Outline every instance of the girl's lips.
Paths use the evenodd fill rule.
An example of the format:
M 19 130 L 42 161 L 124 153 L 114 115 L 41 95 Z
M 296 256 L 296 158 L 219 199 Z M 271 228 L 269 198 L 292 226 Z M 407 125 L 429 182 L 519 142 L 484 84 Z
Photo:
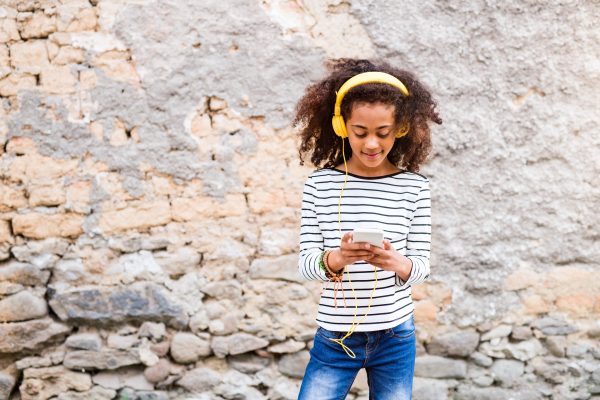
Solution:
M 369 159 L 375 159 L 383 152 L 374 153 L 376 154 L 372 154 L 364 153 L 363 151 L 363 155 Z

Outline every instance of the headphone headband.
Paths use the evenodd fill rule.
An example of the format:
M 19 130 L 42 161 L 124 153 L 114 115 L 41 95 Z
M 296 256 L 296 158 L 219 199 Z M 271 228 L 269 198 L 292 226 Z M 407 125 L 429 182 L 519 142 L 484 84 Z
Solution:
M 354 76 L 344 83 L 340 89 L 336 94 L 336 101 L 334 111 L 334 116 L 332 120 L 333 128 L 336 134 L 341 137 L 344 138 L 348 137 L 346 130 L 345 123 L 341 114 L 341 104 L 344 97 L 350 89 L 356 86 L 368 83 L 383 83 L 391 85 L 401 90 L 404 95 L 409 96 L 409 93 L 404 84 L 397 78 L 389 74 L 381 72 L 366 72 Z M 407 126 L 402 129 L 396 136 L 398 138 L 408 133 L 409 127 Z

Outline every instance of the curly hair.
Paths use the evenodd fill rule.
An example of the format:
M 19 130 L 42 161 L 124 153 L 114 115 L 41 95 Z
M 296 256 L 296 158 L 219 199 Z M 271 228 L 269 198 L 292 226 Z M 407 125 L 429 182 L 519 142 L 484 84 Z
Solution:
M 395 76 L 405 85 L 409 93 L 408 98 L 396 87 L 382 83 L 369 83 L 357 86 L 348 91 L 341 104 L 341 114 L 346 122 L 355 107 L 362 104 L 376 104 L 393 105 L 395 122 L 400 126 L 410 122 L 409 132 L 404 136 L 396 140 L 387 157 L 392 164 L 412 172 L 417 172 L 432 149 L 429 122 L 443 123 L 436 110 L 436 103 L 428 89 L 410 72 L 392 67 L 389 63 L 379 60 L 347 59 L 328 60 L 325 64 L 330 74 L 324 79 L 308 87 L 304 95 L 296 105 L 293 123 L 298 128 L 301 141 L 299 152 L 301 166 L 306 156 L 310 156 L 311 163 L 318 168 L 332 168 L 343 163 L 342 146 L 342 138 L 336 135 L 332 126 L 332 119 L 336 98 L 336 93 L 347 80 L 360 73 L 375 71 L 382 72 Z M 351 157 L 352 151 L 348 141 L 345 146 L 346 160 Z

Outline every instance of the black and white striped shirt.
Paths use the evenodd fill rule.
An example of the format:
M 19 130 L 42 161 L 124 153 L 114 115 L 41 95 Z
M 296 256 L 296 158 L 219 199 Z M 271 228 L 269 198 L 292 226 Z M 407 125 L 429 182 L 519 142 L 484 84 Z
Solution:
M 362 321 L 355 331 L 373 331 L 392 328 L 409 319 L 414 309 L 411 297 L 411 285 L 421 283 L 428 278 L 430 270 L 429 262 L 431 230 L 431 215 L 429 182 L 426 177 L 405 170 L 394 174 L 378 177 L 366 177 L 350 174 L 341 199 L 341 227 L 342 235 L 357 228 L 382 229 L 386 239 L 396 238 L 390 242 L 396 250 L 410 259 L 413 265 L 409 279 L 404 283 L 395 273 L 377 268 L 377 285 L 367 317 Z M 334 169 L 321 169 L 309 175 L 303 193 L 299 264 L 299 271 L 308 280 L 328 280 L 318 263 L 321 252 L 339 248 L 341 241 L 338 226 L 338 201 L 345 177 L 345 172 Z M 337 295 L 337 310 L 334 306 L 333 280 L 321 296 L 317 320 L 318 324 L 328 330 L 346 332 L 351 328 L 354 319 L 355 301 L 346 272 L 342 283 L 347 305 L 345 309 L 341 289 Z M 375 267 L 361 260 L 348 268 L 358 303 L 356 322 L 360 321 L 365 314 L 375 282 Z

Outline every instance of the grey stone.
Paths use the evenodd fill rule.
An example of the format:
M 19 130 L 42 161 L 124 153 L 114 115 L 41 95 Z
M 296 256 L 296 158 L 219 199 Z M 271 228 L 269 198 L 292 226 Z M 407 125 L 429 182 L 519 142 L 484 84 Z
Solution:
M 490 387 L 486 388 L 474 388 L 461 391 L 454 396 L 454 400 L 510 400 L 508 399 L 517 400 L 542 400 L 544 399 L 541 394 L 535 391 L 529 390 L 510 391 L 505 389 L 494 387 Z
M 137 348 L 130 350 L 112 350 L 92 351 L 80 350 L 67 353 L 63 362 L 64 366 L 73 370 L 79 370 L 84 369 L 95 370 L 116 369 L 125 366 L 139 364 L 141 363 Z
M 593 328 L 588 331 L 588 336 L 591 338 L 600 338 L 600 327 L 596 328 Z
M 278 367 L 280 372 L 285 375 L 295 378 L 299 379 L 303 377 L 305 372 L 306 367 L 310 359 L 310 355 L 308 351 L 304 350 L 296 353 L 286 354 L 280 359 Z
M 243 333 L 233 334 L 229 339 L 229 353 L 232 355 L 236 355 L 263 348 L 269 345 L 269 341 L 249 334 Z
M 568 369 L 564 363 L 564 361 L 559 358 L 547 357 L 537 357 L 529 361 L 529 365 L 531 365 L 537 375 L 550 382 L 556 384 L 560 384 L 565 382 L 565 375 Z
M 20 292 L 0 300 L 0 322 L 10 322 L 23 321 L 42 318 L 46 316 L 48 311 L 47 304 L 45 300 L 36 296 L 28 291 L 20 291 Z
M 150 345 L 150 350 L 155 354 L 160 357 L 163 357 L 167 355 L 170 349 L 170 342 L 166 341 L 164 341 L 159 343 L 153 344 Z
M 4 264 L 0 264 L 0 281 L 7 281 L 18 284 L 21 284 L 25 286 L 45 286 L 50 276 L 50 271 L 46 270 L 43 270 L 32 264 L 13 261 Z
M 69 391 L 58 395 L 58 400 L 110 400 L 115 397 L 117 392 L 115 390 L 104 388 L 100 386 L 94 386 L 90 390 L 82 392 Z
M 531 328 L 524 326 L 513 326 L 512 331 L 511 338 L 515 340 L 528 340 L 533 338 L 533 334 L 531 330 Z
M 268 347 L 268 351 L 272 353 L 280 354 L 287 353 L 294 353 L 299 351 L 305 348 L 306 344 L 303 342 L 298 342 L 292 339 L 287 340 L 287 341 L 273 345 Z
M 419 357 L 427 354 L 426 350 L 424 346 L 421 342 L 417 341 L 415 341 L 416 353 L 416 357 Z
M 509 357 L 522 361 L 526 361 L 536 356 L 541 352 L 543 347 L 540 342 L 536 339 L 530 339 L 532 340 L 522 341 L 515 344 L 509 343 L 504 349 L 505 354 Z
M 222 379 L 220 374 L 215 371 L 208 368 L 201 367 L 189 371 L 187 374 L 175 383 L 191 392 L 204 392 L 210 390 L 219 384 Z
M 162 391 L 138 391 L 134 400 L 169 400 L 169 397 L 167 393 Z
M 481 341 L 488 341 L 495 338 L 501 338 L 506 337 L 510 335 L 512 331 L 512 326 L 508 325 L 500 325 L 495 328 L 485 333 L 481 336 Z
M 428 345 L 427 343 L 427 352 L 432 355 L 443 356 L 453 356 L 466 357 L 476 349 L 479 342 L 479 334 L 465 331 L 460 331 L 434 337 Z
M 50 317 L 45 319 L 11 323 L 0 324 L 0 353 L 18 353 L 24 351 L 35 351 L 57 342 L 61 341 L 71 332 L 72 328 L 64 324 L 54 322 Z
M 214 320 L 209 323 L 209 330 L 211 334 L 220 336 L 227 335 L 234 333 L 238 331 L 238 318 L 234 315 L 226 315 L 220 319 Z
M 545 317 L 540 319 L 533 325 L 547 335 L 565 335 L 579 330 L 579 328 L 568 323 L 564 321 L 549 317 Z
M 591 378 L 592 382 L 597 383 L 595 384 L 600 384 L 600 368 L 598 368 L 591 374 Z
M 99 351 L 102 346 L 102 340 L 98 333 L 82 333 L 69 336 L 65 342 L 65 346 L 76 349 L 87 350 Z
M 581 357 L 588 351 L 589 347 L 587 344 L 583 343 L 579 344 L 572 344 L 567 347 L 567 353 L 566 353 L 568 357 Z
M 240 283 L 236 280 L 232 279 L 232 280 L 212 282 L 205 285 L 200 289 L 206 294 L 217 299 L 237 299 L 241 298 L 242 291 L 242 287 Z
M 121 389 L 124 386 L 122 376 L 124 375 L 119 372 L 121 371 L 115 370 L 117 371 L 102 371 L 95 374 L 92 378 L 94 384 L 99 385 L 105 388 L 117 390 Z
M 415 400 L 423 400 L 442 399 L 446 399 L 448 395 L 448 389 L 444 382 L 434 379 L 419 378 L 417 377 L 413 379 L 413 383 L 412 398 Z
M 134 335 L 123 336 L 116 334 L 110 334 L 107 339 L 107 346 L 110 348 L 122 350 L 133 347 L 137 343 L 141 343 L 141 339 Z
M 460 379 L 465 377 L 467 370 L 465 361 L 436 356 L 426 355 L 415 359 L 415 376 L 426 378 L 455 378 Z
M 6 281 L 2 281 L 1 283 L 0 281 L 0 295 L 5 296 L 14 294 L 19 292 L 23 290 L 24 286 L 20 284 L 16 284 L 11 282 Z
M 272 259 L 256 259 L 252 262 L 249 273 L 250 279 L 270 279 L 285 280 L 293 282 L 302 283 L 306 282 L 306 280 L 298 271 L 298 254 L 290 254 Z
M 138 335 L 140 337 L 147 337 L 154 340 L 159 341 L 166 337 L 166 328 L 164 323 L 155 323 L 147 321 L 148 322 L 144 322 L 140 328 Z
M 192 271 L 199 266 L 201 258 L 200 254 L 187 247 L 179 248 L 176 253 L 170 253 L 165 251 L 159 252 L 153 254 L 154 258 L 159 266 L 168 274 L 173 277 L 180 276 Z
M 60 238 L 56 238 L 48 238 L 41 241 L 30 241 L 25 244 L 27 245 L 11 247 L 11 251 L 16 259 L 22 262 L 28 262 L 44 254 L 53 254 L 61 256 L 67 253 L 70 244 L 68 240 Z
M 111 287 L 101 286 L 71 289 L 52 293 L 49 303 L 55 313 L 64 321 L 76 324 L 84 324 L 102 327 L 124 323 L 145 321 L 164 322 L 176 328 L 180 328 L 187 325 L 188 317 L 181 305 L 171 303 L 167 292 L 165 288 L 157 284 L 145 282 L 137 282 L 127 286 L 117 286 Z
M 48 367 L 53 365 L 51 358 L 47 356 L 43 357 L 28 357 L 20 360 L 16 362 L 16 366 L 18 370 L 23 370 L 29 368 L 35 368 Z
M 211 342 L 211 347 L 215 355 L 219 358 L 225 358 L 229 353 L 229 339 L 224 337 L 218 336 L 214 336 Z
M 511 387 L 516 379 L 523 375 L 524 371 L 524 363 L 519 361 L 513 360 L 496 360 L 490 369 L 495 381 L 499 383 L 505 387 Z
M 170 347 L 170 351 L 171 355 L 176 362 L 183 364 L 187 364 L 198 361 L 201 358 L 206 357 L 212 353 L 212 350 L 208 341 L 204 340 L 193 334 L 189 333 L 183 333 L 179 332 L 173 338 Z
M 597 348 L 595 347 L 591 349 L 591 352 L 594 358 L 599 359 L 600 359 L 600 348 Z
M 72 389 L 81 392 L 86 391 L 92 388 L 92 381 L 90 375 L 85 373 L 70 371 L 63 366 L 55 366 L 44 368 L 31 368 L 23 371 L 23 380 L 19 389 L 24 399 L 47 399 Z
M 484 375 L 477 378 L 473 379 L 473 383 L 480 387 L 487 387 L 491 386 L 494 382 L 494 378 L 488 375 Z
M 15 377 L 9 374 L 3 373 L 5 372 L 0 372 L 0 399 L 5 400 L 9 399 L 9 397 L 15 385 L 16 381 Z
M 53 269 L 53 281 L 64 282 L 71 284 L 76 284 L 80 282 L 86 273 L 86 269 L 81 260 L 74 260 L 68 259 L 58 261 Z
M 493 359 L 481 353 L 477 352 L 470 354 L 470 358 L 477 364 L 483 367 L 488 367 L 492 365 L 493 363 Z
M 547 336 L 546 339 L 546 344 L 549 350 L 554 356 L 559 357 L 565 357 L 565 349 L 567 345 L 567 339 L 563 336 Z
M 170 364 L 167 359 L 160 359 L 158 363 L 151 367 L 147 367 L 144 372 L 145 377 L 149 382 L 156 383 L 163 381 L 169 376 Z
M 262 357 L 255 354 L 249 353 L 226 357 L 229 366 L 243 373 L 249 374 L 253 374 L 263 369 L 268 367 L 271 363 L 272 359 L 268 357 Z

